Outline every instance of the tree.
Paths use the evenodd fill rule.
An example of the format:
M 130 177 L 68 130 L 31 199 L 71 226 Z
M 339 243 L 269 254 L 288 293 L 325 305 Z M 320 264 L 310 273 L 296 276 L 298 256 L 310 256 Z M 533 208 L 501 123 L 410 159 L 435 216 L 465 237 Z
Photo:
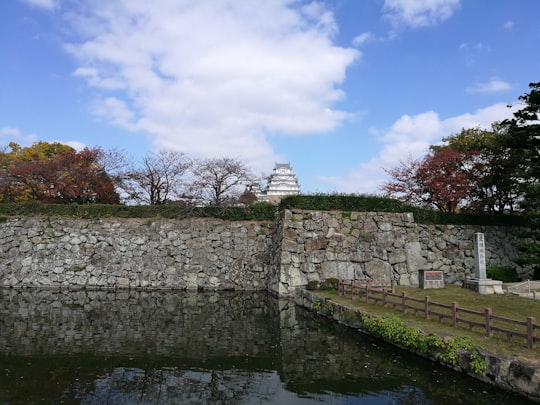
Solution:
M 405 161 L 400 161 L 399 166 L 391 169 L 384 169 L 390 176 L 392 180 L 384 183 L 380 186 L 381 191 L 387 196 L 396 198 L 400 200 L 414 205 L 423 206 L 425 205 L 422 196 L 421 186 L 417 182 L 416 175 L 422 162 L 409 156 L 409 158 Z
M 464 163 L 468 158 L 468 154 L 459 152 L 449 148 L 441 148 L 433 151 L 421 160 L 415 160 L 411 159 L 407 162 L 401 162 L 399 167 L 387 171 L 393 180 L 382 185 L 381 189 L 388 196 L 395 197 L 409 203 L 425 207 L 435 207 L 444 212 L 454 212 L 467 205 L 468 197 L 475 186 L 475 180 L 474 176 Z
M 185 197 L 185 188 L 186 184 L 184 177 L 187 173 L 191 165 L 191 161 L 182 153 L 170 151 L 161 151 L 159 152 L 150 154 L 144 157 L 140 167 L 134 167 L 118 175 L 120 179 L 117 186 L 127 198 L 138 202 L 153 205 L 163 204 L 172 201 L 176 201 Z
M 197 161 L 193 168 L 193 177 L 192 190 L 197 197 L 206 204 L 219 206 L 224 205 L 230 205 L 237 201 L 238 197 L 242 192 L 242 186 L 251 181 L 252 177 L 248 168 L 236 158 L 211 158 Z
M 493 123 L 491 132 L 480 128 L 464 129 L 459 133 L 442 139 L 447 143 L 442 146 L 431 146 L 430 149 L 436 151 L 447 148 L 463 153 L 464 160 L 463 165 L 473 174 L 476 181 L 476 186 L 472 188 L 469 198 L 468 208 L 478 212 L 501 213 L 505 211 L 514 211 L 517 207 L 519 196 L 517 185 L 510 169 L 512 162 L 508 158 L 507 148 L 503 145 L 506 134 L 506 128 L 499 123 Z
M 115 192 L 114 185 L 103 168 L 98 162 L 102 151 L 98 148 L 90 149 L 86 148 L 79 152 L 68 146 L 57 143 L 38 142 L 29 147 L 22 148 L 17 143 L 10 143 L 11 152 L 1 153 L 2 170 L 1 189 L 0 194 L 3 202 L 36 201 L 48 203 L 118 203 L 118 196 Z
M 540 83 L 529 83 L 530 92 L 517 98 L 525 106 L 513 114 L 514 118 L 503 121 L 501 125 L 506 128 L 505 146 L 508 148 L 508 155 L 514 165 L 512 167 L 515 180 L 519 185 L 525 195 L 529 186 L 535 186 L 540 180 L 540 122 L 539 118 L 540 110 Z
M 539 117 L 540 111 L 540 82 L 529 84 L 530 92 L 517 98 L 525 106 L 516 112 L 513 119 L 507 120 L 502 123 L 507 129 L 506 145 L 508 149 L 508 155 L 514 164 L 513 169 L 513 175 L 522 193 L 521 207 L 527 216 L 530 230 L 524 234 L 524 238 L 521 248 L 523 252 L 522 263 L 532 265 L 535 270 L 535 275 L 540 278 L 540 121 Z
M 258 199 L 254 192 L 247 188 L 246 189 L 238 199 L 238 203 L 247 206 L 254 204 Z

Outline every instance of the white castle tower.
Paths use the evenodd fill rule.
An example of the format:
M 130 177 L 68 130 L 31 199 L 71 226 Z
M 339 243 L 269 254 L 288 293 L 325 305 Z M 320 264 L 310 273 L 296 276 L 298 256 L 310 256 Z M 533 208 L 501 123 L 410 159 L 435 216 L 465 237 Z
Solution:
M 272 174 L 269 176 L 267 186 L 265 192 L 267 201 L 274 204 L 278 204 L 282 197 L 289 195 L 296 195 L 300 193 L 300 188 L 298 180 L 289 163 L 276 163 Z

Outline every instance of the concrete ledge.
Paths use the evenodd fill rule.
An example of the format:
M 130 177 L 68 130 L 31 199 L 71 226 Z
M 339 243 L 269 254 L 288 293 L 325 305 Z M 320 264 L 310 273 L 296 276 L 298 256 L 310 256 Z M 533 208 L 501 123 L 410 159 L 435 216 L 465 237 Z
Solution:
M 473 290 L 485 295 L 492 294 L 504 294 L 502 287 L 502 281 L 489 279 L 466 279 L 463 283 L 463 287 Z

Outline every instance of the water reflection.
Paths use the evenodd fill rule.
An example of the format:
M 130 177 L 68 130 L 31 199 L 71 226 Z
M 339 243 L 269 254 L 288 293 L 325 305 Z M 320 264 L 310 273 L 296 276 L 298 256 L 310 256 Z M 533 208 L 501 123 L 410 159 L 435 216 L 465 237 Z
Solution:
M 112 404 L 304 404 L 317 402 L 328 403 L 396 404 L 483 403 L 527 403 L 520 399 L 379 343 L 355 332 L 313 316 L 301 309 L 260 292 L 248 293 L 228 292 L 212 293 L 176 292 L 11 290 L 0 290 L 0 404 L 55 403 Z

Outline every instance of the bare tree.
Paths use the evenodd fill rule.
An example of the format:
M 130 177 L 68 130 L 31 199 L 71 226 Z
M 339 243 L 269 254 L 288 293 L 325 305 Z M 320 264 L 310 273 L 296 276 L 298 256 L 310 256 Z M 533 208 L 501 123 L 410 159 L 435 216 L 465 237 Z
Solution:
M 252 176 L 248 168 L 236 158 L 211 158 L 197 161 L 193 166 L 193 178 L 192 189 L 195 195 L 205 203 L 211 205 L 229 205 L 235 202 L 242 193 L 246 184 L 251 181 Z
M 129 170 L 128 168 L 133 165 L 133 160 L 124 149 L 115 148 L 110 150 L 102 150 L 100 155 L 98 157 L 98 161 L 113 182 L 117 191 L 123 191 L 123 182 L 125 175 Z
M 190 166 L 191 162 L 183 153 L 170 151 L 160 151 L 156 153 L 149 154 L 143 159 L 140 167 L 136 166 L 129 170 L 123 173 L 121 184 L 122 191 L 127 195 L 129 199 L 141 203 L 153 205 L 163 204 L 170 201 L 175 201 L 181 199 L 185 196 L 185 184 L 184 177 L 187 173 Z

